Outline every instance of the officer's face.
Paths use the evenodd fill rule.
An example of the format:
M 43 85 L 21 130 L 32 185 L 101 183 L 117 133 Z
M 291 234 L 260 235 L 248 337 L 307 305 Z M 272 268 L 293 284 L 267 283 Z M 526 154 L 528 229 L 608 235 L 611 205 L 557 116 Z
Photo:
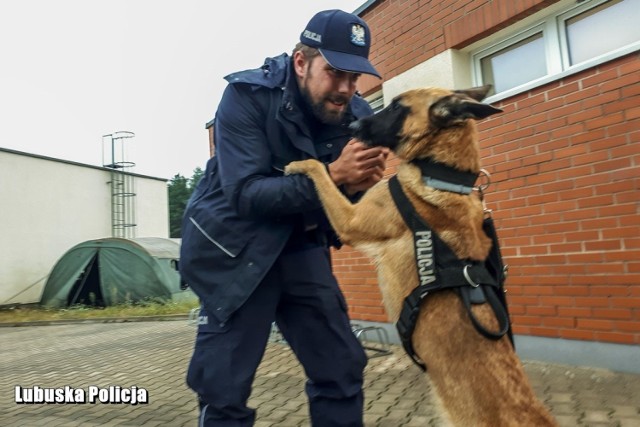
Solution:
M 302 96 L 309 105 L 316 116 L 321 122 L 329 124 L 337 124 L 341 123 L 350 101 L 356 90 L 356 83 L 361 74 L 345 72 L 335 69 L 325 61 L 321 55 L 306 60 L 301 52 L 296 52 L 294 63 Z

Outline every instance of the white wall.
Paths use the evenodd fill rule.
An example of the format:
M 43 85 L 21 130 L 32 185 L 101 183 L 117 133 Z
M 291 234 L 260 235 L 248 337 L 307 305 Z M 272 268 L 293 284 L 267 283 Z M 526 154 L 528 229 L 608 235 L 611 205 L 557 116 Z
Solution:
M 463 89 L 472 87 L 471 69 L 468 54 L 453 49 L 449 49 L 412 68 L 401 74 L 388 80 L 383 83 L 384 105 L 388 105 L 394 97 L 408 90 L 425 87 L 439 87 L 447 89 Z
M 110 170 L 102 168 L 0 149 L 0 304 L 38 302 L 48 275 L 59 258 L 72 247 L 87 240 L 111 237 L 111 207 Z M 163 179 L 136 175 L 134 179 L 135 185 L 136 222 L 135 237 L 168 237 L 169 227 L 167 182 Z

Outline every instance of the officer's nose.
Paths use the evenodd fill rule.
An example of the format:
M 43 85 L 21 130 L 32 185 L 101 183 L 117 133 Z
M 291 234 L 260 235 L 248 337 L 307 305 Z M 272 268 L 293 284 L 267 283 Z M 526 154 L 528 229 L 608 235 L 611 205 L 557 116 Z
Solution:
M 344 76 L 340 79 L 338 87 L 339 92 L 344 93 L 350 93 L 355 91 L 356 81 L 357 80 L 352 73 L 344 73 Z

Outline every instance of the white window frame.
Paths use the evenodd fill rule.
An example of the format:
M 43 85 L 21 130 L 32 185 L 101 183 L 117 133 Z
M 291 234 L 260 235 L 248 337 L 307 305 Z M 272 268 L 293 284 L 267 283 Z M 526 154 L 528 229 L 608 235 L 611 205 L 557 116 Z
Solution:
M 545 43 L 545 48 L 547 71 L 546 75 L 532 81 L 524 83 L 523 85 L 536 82 L 536 81 L 544 78 L 551 72 L 550 67 L 550 60 L 548 51 L 546 31 L 544 22 L 539 22 L 522 30 L 516 33 L 507 39 L 503 40 L 491 45 L 484 49 L 472 54 L 473 72 L 474 83 L 482 82 L 482 67 L 481 60 L 522 41 L 539 33 L 542 33 L 543 42 Z M 508 90 L 517 89 L 521 85 Z M 479 85 L 483 83 L 478 83 Z
M 566 0 L 558 3 L 555 7 L 544 10 L 492 36 L 486 41 L 480 41 L 465 49 L 470 55 L 472 71 L 473 84 L 477 86 L 484 84 L 482 77 L 481 64 L 481 59 L 535 34 L 542 31 L 547 65 L 547 75 L 491 96 L 484 102 L 495 102 L 576 73 L 627 54 L 640 50 L 640 40 L 631 44 L 571 66 L 569 60 L 565 26 L 567 20 L 590 9 L 600 6 L 609 0 L 589 0 L 576 4 L 575 0 Z
M 376 113 L 384 108 L 384 99 L 382 90 L 380 90 L 366 97 L 365 99 L 373 110 L 375 114 Z

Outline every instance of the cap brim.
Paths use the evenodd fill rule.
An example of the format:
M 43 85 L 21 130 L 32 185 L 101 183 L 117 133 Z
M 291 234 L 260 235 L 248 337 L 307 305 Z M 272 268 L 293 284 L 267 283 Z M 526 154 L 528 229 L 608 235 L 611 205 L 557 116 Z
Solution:
M 323 49 L 319 49 L 319 50 L 323 57 L 330 65 L 336 69 L 347 72 L 369 74 L 381 78 L 379 74 L 367 59 L 361 56 Z

